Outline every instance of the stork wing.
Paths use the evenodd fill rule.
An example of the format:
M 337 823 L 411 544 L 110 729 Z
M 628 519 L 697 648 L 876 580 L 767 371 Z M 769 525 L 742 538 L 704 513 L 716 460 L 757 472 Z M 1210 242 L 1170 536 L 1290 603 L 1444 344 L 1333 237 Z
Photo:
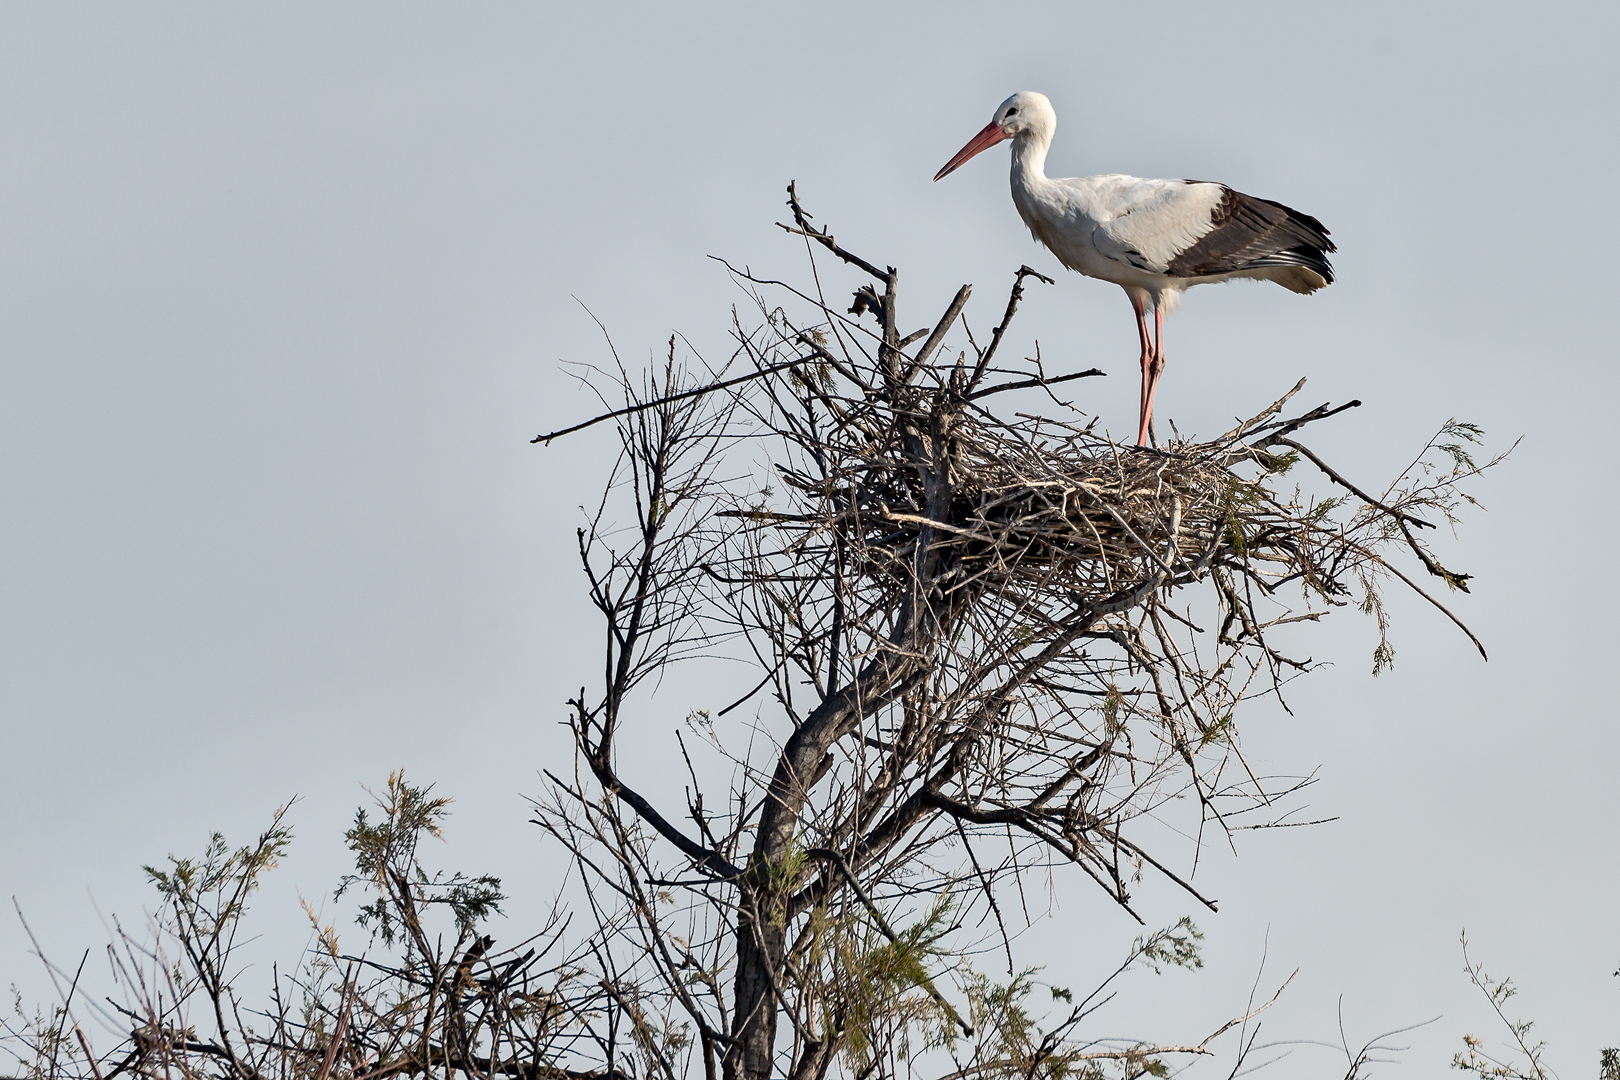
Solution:
M 1095 248 L 1107 258 L 1151 272 L 1179 278 L 1221 278 L 1268 268 L 1296 268 L 1309 272 L 1295 281 L 1285 276 L 1275 279 L 1294 290 L 1309 292 L 1335 280 L 1327 256 L 1337 249 L 1318 220 L 1281 204 L 1243 194 L 1219 184 L 1189 181 L 1140 181 L 1122 178 L 1098 178 L 1120 182 L 1096 188 L 1096 205 L 1103 220 L 1092 235 Z
M 1096 191 L 1098 216 L 1105 219 L 1093 232 L 1093 242 L 1098 252 L 1110 259 L 1159 274 L 1172 273 L 1171 266 L 1177 257 L 1193 248 L 1214 228 L 1216 211 L 1226 190 L 1220 184 L 1178 181 L 1120 179 L 1132 181 L 1109 186 Z
M 1252 197 L 1220 186 L 1221 196 L 1213 211 L 1210 227 L 1192 245 L 1177 253 L 1167 266 L 1169 274 L 1179 277 L 1206 277 L 1239 273 L 1266 267 L 1291 267 L 1309 272 L 1294 283 L 1280 277 L 1275 279 L 1293 289 L 1308 292 L 1332 282 L 1335 278 L 1327 256 L 1336 250 L 1326 228 L 1315 218 L 1273 201 Z

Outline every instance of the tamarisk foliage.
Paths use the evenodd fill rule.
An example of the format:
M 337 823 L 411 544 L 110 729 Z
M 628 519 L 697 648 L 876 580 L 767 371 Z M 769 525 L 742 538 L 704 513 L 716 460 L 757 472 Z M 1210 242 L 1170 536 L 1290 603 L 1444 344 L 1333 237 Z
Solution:
M 600 981 L 580 977 L 594 939 L 564 945 L 565 916 L 555 909 L 531 935 L 498 949 L 482 927 L 505 902 L 499 878 L 430 871 L 419 856 L 422 840 L 441 836 L 450 801 L 394 773 L 371 811 L 361 809 L 345 836 L 356 868 L 336 889 L 361 900 L 355 922 L 371 947 L 348 951 L 335 924 L 323 922 L 306 902 L 313 944 L 291 965 L 254 969 L 247 956 L 249 903 L 293 842 L 284 807 L 254 842 L 234 849 L 217 833 L 199 857 L 176 857 L 145 870 L 161 901 L 146 927 L 128 930 L 119 922 L 103 956 L 86 955 L 73 971 L 48 964 L 61 998 L 53 1008 L 25 1011 L 18 999 L 10 1017 L 0 1018 L 0 1044 L 29 1080 L 204 1080 L 359 1080 L 453 1075 L 563 1080 L 567 1072 L 550 1064 L 576 1054 L 575 1043 L 602 1035 L 586 1052 L 611 1044 L 612 997 Z M 111 993 L 91 994 L 97 984 L 110 985 Z

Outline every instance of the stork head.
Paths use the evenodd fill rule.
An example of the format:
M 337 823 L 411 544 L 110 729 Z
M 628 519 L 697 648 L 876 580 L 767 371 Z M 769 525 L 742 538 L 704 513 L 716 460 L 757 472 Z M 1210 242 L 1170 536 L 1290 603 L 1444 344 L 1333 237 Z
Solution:
M 1010 96 L 997 109 L 990 123 L 968 142 L 933 178 L 938 181 L 984 150 L 1002 141 L 1019 136 L 1029 136 L 1049 141 L 1055 130 L 1056 122 L 1055 112 L 1047 98 L 1038 92 L 1024 91 Z

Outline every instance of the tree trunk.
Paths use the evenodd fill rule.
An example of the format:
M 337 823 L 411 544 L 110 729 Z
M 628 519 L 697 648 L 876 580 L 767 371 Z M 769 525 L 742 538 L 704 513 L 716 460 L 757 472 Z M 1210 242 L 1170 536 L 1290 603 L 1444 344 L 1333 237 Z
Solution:
M 754 891 L 756 899 L 753 911 L 745 908 L 739 912 L 737 931 L 737 969 L 734 992 L 733 1035 L 738 1039 L 726 1056 L 724 1073 L 727 1080 L 768 1080 L 772 1072 L 779 1005 L 774 998 L 771 983 L 782 970 L 785 947 L 785 927 L 771 918 L 769 905 Z

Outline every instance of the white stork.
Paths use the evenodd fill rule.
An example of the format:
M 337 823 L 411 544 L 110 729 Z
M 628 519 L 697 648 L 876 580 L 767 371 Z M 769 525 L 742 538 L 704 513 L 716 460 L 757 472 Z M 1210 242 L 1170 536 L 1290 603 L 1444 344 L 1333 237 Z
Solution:
M 1165 362 L 1162 339 L 1163 317 L 1178 307 L 1182 291 L 1192 285 L 1243 278 L 1271 280 L 1296 293 L 1309 294 L 1334 281 L 1327 255 L 1337 249 L 1318 220 L 1278 203 L 1245 195 L 1218 183 L 1145 179 L 1116 174 L 1053 180 L 1044 174 L 1044 163 L 1057 121 L 1049 99 L 1037 92 L 1019 92 L 1002 103 L 989 123 L 934 176 L 936 182 L 979 153 L 1004 140 L 1012 139 L 1011 190 L 1019 214 L 1032 232 L 1067 268 L 1122 286 L 1133 304 L 1140 338 L 1142 377 L 1138 445 L 1148 444 L 1155 393 Z M 1155 326 L 1150 338 L 1147 310 L 1153 310 Z

